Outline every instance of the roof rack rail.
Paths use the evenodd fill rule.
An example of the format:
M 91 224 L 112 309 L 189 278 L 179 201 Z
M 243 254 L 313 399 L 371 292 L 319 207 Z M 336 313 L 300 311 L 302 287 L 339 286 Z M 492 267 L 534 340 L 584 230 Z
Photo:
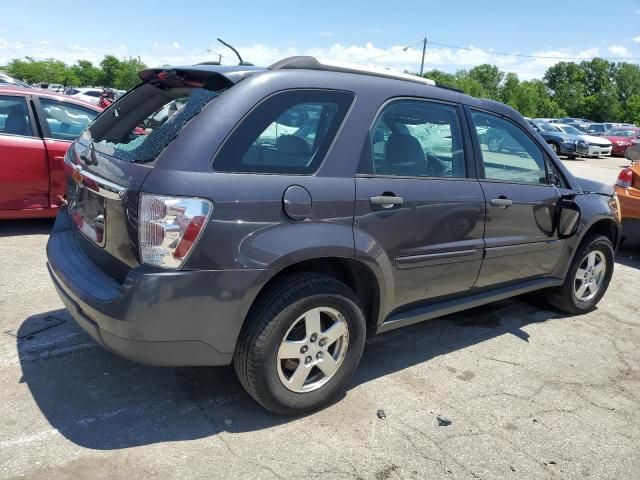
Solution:
M 400 72 L 376 67 L 372 67 L 353 63 L 321 59 L 311 56 L 292 56 L 279 61 L 268 67 L 270 70 L 291 69 L 306 69 L 358 74 L 408 81 L 410 82 L 435 86 L 436 84 L 433 80 Z

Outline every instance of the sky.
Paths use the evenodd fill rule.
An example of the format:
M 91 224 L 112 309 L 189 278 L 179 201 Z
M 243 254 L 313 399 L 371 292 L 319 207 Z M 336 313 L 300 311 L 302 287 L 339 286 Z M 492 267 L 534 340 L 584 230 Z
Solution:
M 595 56 L 640 63 L 640 0 L 594 1 L 590 0 L 482 1 L 439 0 L 405 1 L 400 0 L 276 2 L 245 0 L 227 2 L 181 0 L 177 1 L 111 0 L 102 3 L 0 0 L 0 65 L 27 56 L 40 59 L 53 57 L 70 64 L 82 58 L 98 63 L 106 53 L 122 57 L 139 57 L 149 66 L 168 64 L 190 64 L 222 57 L 222 64 L 237 63 L 233 53 L 215 41 L 218 36 L 235 46 L 246 61 L 265 66 L 290 55 L 311 55 L 402 70 L 419 71 L 422 52 L 422 38 L 427 38 L 425 70 L 436 68 L 450 72 L 484 63 L 496 64 L 504 71 L 517 73 L 521 79 L 541 78 L 548 67 L 564 59 L 589 59 Z M 516 55 L 528 55 L 547 58 L 530 58 Z

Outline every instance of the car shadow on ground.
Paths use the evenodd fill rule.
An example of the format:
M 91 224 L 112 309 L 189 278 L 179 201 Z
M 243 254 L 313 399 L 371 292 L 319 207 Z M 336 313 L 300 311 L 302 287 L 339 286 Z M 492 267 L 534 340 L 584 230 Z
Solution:
M 270 414 L 250 398 L 241 387 L 231 367 L 157 368 L 135 364 L 105 350 L 82 332 L 64 309 L 27 318 L 15 335 L 23 374 L 21 381 L 28 386 L 35 402 L 51 425 L 72 442 L 83 447 L 101 450 L 121 449 L 160 442 L 198 439 L 215 435 L 222 431 L 244 432 L 270 428 L 301 417 L 284 418 Z M 502 335 L 513 335 L 521 341 L 529 341 L 523 326 L 560 316 L 515 299 L 505 301 L 390 332 L 369 339 L 359 368 L 349 388 L 435 358 Z M 47 316 L 58 320 L 49 328 L 50 324 L 42 321 Z
M 0 237 L 24 235 L 38 235 L 49 234 L 53 226 L 55 219 L 28 219 L 24 220 L 0 220 Z
M 640 241 L 626 241 L 623 245 L 619 250 L 616 255 L 615 261 L 619 264 L 634 268 L 640 270 Z

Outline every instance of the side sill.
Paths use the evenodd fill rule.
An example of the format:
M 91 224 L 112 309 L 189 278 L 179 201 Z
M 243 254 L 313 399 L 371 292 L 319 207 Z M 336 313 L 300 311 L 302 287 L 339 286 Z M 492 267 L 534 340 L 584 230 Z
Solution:
M 391 315 L 378 327 L 377 333 L 381 333 L 424 321 L 454 313 L 537 290 L 562 285 L 563 280 L 555 278 L 542 278 L 523 282 L 457 298 L 414 308 Z

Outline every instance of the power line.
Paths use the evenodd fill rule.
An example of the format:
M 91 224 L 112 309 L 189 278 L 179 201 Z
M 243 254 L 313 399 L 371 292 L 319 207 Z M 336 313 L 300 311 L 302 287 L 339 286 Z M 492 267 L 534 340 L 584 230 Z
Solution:
M 597 56 L 593 57 L 575 56 L 553 56 L 513 53 L 460 46 L 428 40 L 428 45 L 431 45 L 459 50 L 492 55 L 535 59 L 558 60 L 590 60 L 596 58 L 601 58 L 610 61 L 640 61 L 640 57 L 607 57 Z M 356 63 L 364 63 L 398 53 L 423 42 L 423 39 L 421 39 L 410 43 L 404 47 L 400 47 L 396 49 L 371 57 L 357 61 Z

